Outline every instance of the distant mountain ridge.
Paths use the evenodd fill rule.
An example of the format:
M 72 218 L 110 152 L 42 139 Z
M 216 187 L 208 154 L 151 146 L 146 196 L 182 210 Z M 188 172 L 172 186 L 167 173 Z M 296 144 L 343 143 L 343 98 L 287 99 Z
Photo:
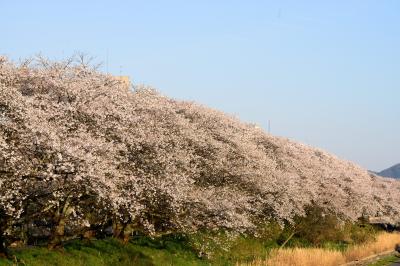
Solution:
M 400 163 L 378 173 L 378 175 L 385 177 L 398 178 L 400 179 Z

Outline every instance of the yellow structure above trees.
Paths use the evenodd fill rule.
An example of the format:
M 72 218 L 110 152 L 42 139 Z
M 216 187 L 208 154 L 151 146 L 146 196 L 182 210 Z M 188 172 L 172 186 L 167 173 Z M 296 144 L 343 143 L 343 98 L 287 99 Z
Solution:
M 125 84 L 126 84 L 127 88 L 130 88 L 131 86 L 131 81 L 129 76 L 115 76 L 115 78 Z

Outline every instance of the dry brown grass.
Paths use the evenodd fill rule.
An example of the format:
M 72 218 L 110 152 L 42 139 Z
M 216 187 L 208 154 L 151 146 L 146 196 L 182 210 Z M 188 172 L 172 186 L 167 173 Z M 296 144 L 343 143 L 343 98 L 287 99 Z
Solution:
M 296 248 L 292 249 L 285 249 L 277 250 L 273 251 L 269 257 L 265 260 L 257 260 L 247 265 L 250 266 L 262 266 L 266 265 L 277 266 L 322 266 L 320 265 L 329 266 L 334 266 L 342 264 L 345 262 L 342 253 L 338 251 L 326 250 L 318 248 Z
M 400 242 L 400 233 L 382 233 L 377 236 L 375 241 L 360 245 L 354 246 L 343 252 L 318 248 L 300 248 L 273 250 L 266 259 L 259 259 L 247 264 L 239 264 L 237 265 L 256 266 L 318 266 L 322 265 L 327 266 L 335 266 L 356 260 L 362 259 L 385 251 L 394 250 L 394 246 Z
M 350 248 L 346 251 L 343 254 L 347 262 L 348 262 L 364 258 L 373 255 L 381 253 L 385 251 L 393 250 L 396 244 L 400 243 L 400 233 L 382 233 L 377 236 L 376 241 L 360 245 L 354 246 Z

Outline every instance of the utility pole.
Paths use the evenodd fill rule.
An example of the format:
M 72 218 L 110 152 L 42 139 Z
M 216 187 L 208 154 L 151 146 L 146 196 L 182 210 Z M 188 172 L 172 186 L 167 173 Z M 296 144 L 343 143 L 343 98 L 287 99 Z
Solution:
M 107 47 L 106 56 L 106 71 L 108 75 L 109 73 L 109 50 Z
M 272 121 L 268 120 L 268 134 L 272 133 L 271 132 L 271 122 Z

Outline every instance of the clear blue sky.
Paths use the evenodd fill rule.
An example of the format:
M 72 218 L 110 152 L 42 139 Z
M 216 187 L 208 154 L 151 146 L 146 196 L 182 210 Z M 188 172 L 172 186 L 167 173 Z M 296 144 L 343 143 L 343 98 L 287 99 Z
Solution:
M 400 1 L 393 0 L 268 1 L 64 1 L 0 1 L 0 53 L 15 59 L 27 57 L 39 52 L 52 58 L 59 58 L 70 55 L 77 51 L 87 52 L 105 62 L 108 53 L 109 71 L 116 74 L 130 75 L 134 82 L 152 85 L 168 96 L 196 101 L 238 116 L 243 120 L 260 124 L 265 128 L 270 119 L 273 134 L 288 137 L 329 151 L 373 170 L 380 170 L 400 161 Z

